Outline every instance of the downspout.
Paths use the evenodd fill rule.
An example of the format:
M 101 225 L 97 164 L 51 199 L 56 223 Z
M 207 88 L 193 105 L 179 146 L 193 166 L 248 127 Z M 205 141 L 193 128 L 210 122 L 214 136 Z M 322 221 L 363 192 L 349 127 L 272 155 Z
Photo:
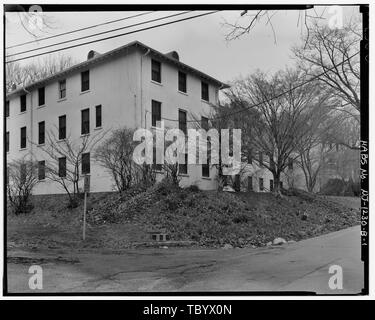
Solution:
M 146 111 L 143 102 L 143 58 L 147 56 L 150 52 L 152 50 L 148 49 L 145 54 L 142 54 L 141 56 L 140 75 L 140 94 L 141 112 L 141 127 L 147 128 L 146 127 Z M 142 120 L 144 114 L 144 124 L 142 127 Z
M 30 150 L 31 160 L 33 160 L 33 139 L 33 97 L 32 92 L 28 91 L 23 84 L 23 91 L 30 95 L 30 141 L 31 139 L 30 146 Z M 27 102 L 27 99 L 26 100 Z

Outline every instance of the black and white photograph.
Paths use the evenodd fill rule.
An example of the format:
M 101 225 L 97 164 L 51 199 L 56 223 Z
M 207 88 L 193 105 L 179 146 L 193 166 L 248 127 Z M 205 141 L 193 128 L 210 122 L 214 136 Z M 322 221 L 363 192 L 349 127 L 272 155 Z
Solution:
M 90 296 L 94 295 L 129 296 L 268 296 L 360 296 L 369 294 L 369 135 L 369 4 L 261 4 L 107 4 L 103 3 L 61 4 L 46 2 L 26 5 L 4 4 L 3 80 L 3 235 L 3 296 Z M 143 315 L 208 314 L 231 314 L 231 305 L 186 306 L 183 311 L 150 305 L 142 310 Z

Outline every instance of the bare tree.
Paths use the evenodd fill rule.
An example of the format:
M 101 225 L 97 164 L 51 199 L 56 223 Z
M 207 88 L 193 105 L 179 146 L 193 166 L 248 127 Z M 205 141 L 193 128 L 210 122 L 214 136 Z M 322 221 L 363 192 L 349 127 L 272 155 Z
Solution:
M 151 184 L 155 181 L 154 176 L 151 172 L 150 168 L 146 165 L 139 165 L 134 162 L 133 157 L 133 153 L 136 143 L 133 139 L 134 129 L 122 128 L 113 131 L 110 137 L 102 142 L 96 149 L 94 156 L 94 159 L 110 172 L 115 183 L 116 189 L 120 192 L 127 190 L 128 188 L 137 183 L 142 182 Z
M 7 165 L 7 195 L 12 209 L 15 214 L 26 213 L 32 209 L 32 205 L 30 203 L 30 198 L 33 189 L 38 182 L 37 168 L 37 163 L 24 157 L 18 160 L 13 161 Z
M 83 136 L 73 140 L 70 135 L 60 141 L 58 138 L 58 134 L 52 130 L 47 133 L 46 142 L 44 146 L 41 146 L 42 151 L 50 158 L 46 163 L 46 178 L 50 180 L 58 183 L 63 187 L 69 198 L 69 206 L 74 207 L 78 205 L 78 195 L 80 194 L 79 183 L 82 177 L 80 170 L 82 163 L 82 158 L 83 154 L 90 153 L 94 150 L 95 146 L 102 140 L 107 132 L 106 131 L 100 132 L 92 136 L 88 135 Z M 63 168 L 59 163 L 63 158 Z
M 23 66 L 16 62 L 6 64 L 6 89 L 8 93 L 14 90 L 14 86 L 26 86 L 34 82 L 55 74 L 68 68 L 75 64 L 76 62 L 71 56 L 67 56 L 63 55 L 55 56 L 50 55 L 46 57 L 31 64 Z
M 321 94 L 318 83 L 311 82 L 307 85 L 303 85 L 306 81 L 306 76 L 298 70 L 288 70 L 276 73 L 270 79 L 263 73 L 259 72 L 243 80 L 237 81 L 227 92 L 227 97 L 230 99 L 234 125 L 242 129 L 243 144 L 249 151 L 255 150 L 269 156 L 269 162 L 254 158 L 259 165 L 266 168 L 273 174 L 274 182 L 274 193 L 279 194 L 281 173 L 289 166 L 291 162 L 298 158 L 298 150 L 304 149 L 303 145 L 307 137 L 314 135 L 316 129 L 324 118 L 327 112 L 325 101 L 326 96 Z
M 359 22 L 353 20 L 341 29 L 332 29 L 325 25 L 320 25 L 316 23 L 311 26 L 309 34 L 305 39 L 305 45 L 293 48 L 293 52 L 300 62 L 300 65 L 310 76 L 319 75 L 319 80 L 326 85 L 326 89 L 331 95 L 331 108 L 344 112 L 359 121 L 360 103 L 360 77 L 359 48 L 361 37 L 361 27 Z

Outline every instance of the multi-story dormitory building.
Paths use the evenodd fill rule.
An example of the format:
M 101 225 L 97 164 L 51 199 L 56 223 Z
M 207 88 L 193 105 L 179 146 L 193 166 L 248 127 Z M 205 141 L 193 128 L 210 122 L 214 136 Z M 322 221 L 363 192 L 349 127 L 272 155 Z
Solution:
M 158 121 L 167 118 L 177 121 L 164 120 L 166 127 L 189 127 L 189 119 L 201 119 L 202 123 L 207 123 L 213 105 L 218 105 L 219 90 L 227 87 L 227 85 L 196 69 L 181 62 L 178 55 L 175 51 L 165 54 L 136 41 L 101 55 L 90 50 L 87 60 L 56 74 L 31 84 L 23 88 L 19 88 L 7 94 L 5 110 L 6 116 L 6 140 L 7 162 L 29 156 L 39 163 L 39 177 L 41 181 L 34 190 L 34 194 L 64 193 L 60 185 L 45 178 L 43 170 L 46 162 L 51 161 L 41 149 L 46 142 L 46 132 L 58 128 L 58 139 L 62 140 L 69 136 L 73 139 L 79 139 L 83 136 L 96 134 L 99 130 L 108 131 L 123 127 L 149 129 L 157 125 Z M 181 167 L 181 185 L 196 184 L 202 189 L 213 189 L 217 188 L 216 168 L 206 165 L 188 165 Z M 82 154 L 82 173 L 91 175 L 90 188 L 92 192 L 113 191 L 113 182 L 109 173 L 93 160 L 92 153 Z M 269 191 L 272 187 L 272 175 L 264 168 L 249 169 L 248 187 L 256 191 Z M 60 157 L 59 164 L 64 167 L 64 157 Z M 159 179 L 165 173 L 158 172 Z

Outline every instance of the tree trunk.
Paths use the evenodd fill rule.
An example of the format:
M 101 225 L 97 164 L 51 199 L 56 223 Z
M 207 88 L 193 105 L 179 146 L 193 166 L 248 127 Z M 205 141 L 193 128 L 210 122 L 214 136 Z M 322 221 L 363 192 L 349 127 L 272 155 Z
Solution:
M 280 184 L 280 172 L 276 171 L 277 172 L 271 172 L 273 173 L 274 183 L 273 188 L 273 192 L 275 195 L 279 195 L 279 196 L 281 195 Z

